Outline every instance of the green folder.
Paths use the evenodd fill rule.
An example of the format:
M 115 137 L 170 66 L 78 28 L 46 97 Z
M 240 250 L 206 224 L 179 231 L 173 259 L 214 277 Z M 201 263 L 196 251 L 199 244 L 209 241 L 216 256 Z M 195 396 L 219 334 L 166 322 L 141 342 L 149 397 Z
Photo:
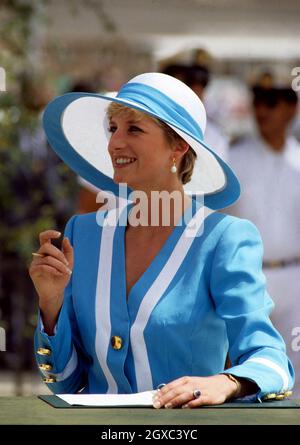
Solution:
M 253 409 L 270 408 L 274 409 L 279 408 L 281 409 L 286 408 L 300 409 L 300 402 L 293 400 L 288 399 L 280 401 L 266 401 L 262 403 L 242 402 L 244 403 L 233 402 L 220 405 L 203 406 L 198 409 L 224 409 L 228 408 L 233 409 L 240 408 Z M 64 401 L 56 395 L 39 395 L 38 398 L 44 401 L 50 405 L 55 408 L 71 408 L 76 409 L 89 408 L 87 409 L 96 408 L 96 409 L 103 408 L 107 409 L 111 407 L 93 406 L 71 405 Z M 110 408 L 128 408 L 124 406 L 118 407 L 114 406 Z M 147 409 L 153 409 L 155 408 L 143 406 L 142 408 Z M 130 406 L 130 408 L 139 408 L 139 406 Z

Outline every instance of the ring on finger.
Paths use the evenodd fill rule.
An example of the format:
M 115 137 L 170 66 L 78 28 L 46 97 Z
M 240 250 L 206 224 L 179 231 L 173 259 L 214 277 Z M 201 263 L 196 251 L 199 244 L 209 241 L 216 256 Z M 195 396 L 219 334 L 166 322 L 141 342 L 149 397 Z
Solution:
M 199 389 L 195 389 L 193 392 L 193 398 L 196 399 L 200 398 L 201 394 L 201 391 Z

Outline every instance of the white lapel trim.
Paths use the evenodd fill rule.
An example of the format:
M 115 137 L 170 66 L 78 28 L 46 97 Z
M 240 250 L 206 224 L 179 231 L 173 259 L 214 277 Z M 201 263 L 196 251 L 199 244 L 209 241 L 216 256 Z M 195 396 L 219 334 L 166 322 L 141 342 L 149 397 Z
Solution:
M 115 231 L 120 210 L 119 208 L 108 211 L 102 231 L 100 251 L 96 291 L 95 312 L 96 324 L 95 349 L 98 360 L 108 384 L 108 388 L 107 393 L 118 393 L 118 387 L 116 381 L 111 373 L 107 363 L 107 357 L 110 344 L 111 328 L 111 317 L 110 312 L 112 264 L 113 252 L 113 244 Z

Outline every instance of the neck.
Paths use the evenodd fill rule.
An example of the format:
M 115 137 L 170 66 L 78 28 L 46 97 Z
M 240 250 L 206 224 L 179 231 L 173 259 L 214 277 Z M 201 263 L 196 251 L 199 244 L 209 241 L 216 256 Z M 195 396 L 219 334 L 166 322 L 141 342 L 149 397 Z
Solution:
M 170 227 L 174 227 L 178 222 L 187 208 L 191 203 L 191 198 L 185 194 L 181 183 L 176 189 L 172 188 L 168 190 L 166 188 L 162 191 L 145 190 L 139 191 L 135 190 L 133 196 L 134 205 L 132 213 L 134 219 L 132 222 L 134 226 L 143 226 L 155 228 Z
M 279 131 L 266 134 L 266 133 L 261 132 L 261 135 L 264 140 L 274 152 L 279 152 L 283 151 L 285 144 L 286 137 L 286 133 L 283 129 L 283 131 Z

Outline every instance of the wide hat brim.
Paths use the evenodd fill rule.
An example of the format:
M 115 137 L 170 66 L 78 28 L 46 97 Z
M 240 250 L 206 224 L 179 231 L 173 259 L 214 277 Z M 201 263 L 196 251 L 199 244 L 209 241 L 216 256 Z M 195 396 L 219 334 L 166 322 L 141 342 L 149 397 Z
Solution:
M 45 132 L 50 145 L 62 160 L 74 171 L 80 176 L 101 190 L 118 196 L 120 192 L 119 185 L 113 181 L 113 166 L 107 148 L 110 135 L 108 131 L 109 124 L 106 115 L 108 105 L 112 102 L 117 102 L 144 112 L 164 121 L 183 137 L 196 152 L 197 157 L 191 181 L 185 185 L 185 191 L 194 196 L 204 199 L 204 205 L 215 210 L 221 209 L 231 205 L 237 200 L 240 194 L 240 185 L 235 175 L 228 165 L 209 147 L 199 137 L 195 137 L 184 125 L 180 125 L 161 113 L 127 97 L 117 96 L 115 92 L 108 95 L 88 93 L 68 93 L 56 98 L 48 104 L 44 112 L 43 121 Z M 127 193 L 133 191 L 128 188 Z

